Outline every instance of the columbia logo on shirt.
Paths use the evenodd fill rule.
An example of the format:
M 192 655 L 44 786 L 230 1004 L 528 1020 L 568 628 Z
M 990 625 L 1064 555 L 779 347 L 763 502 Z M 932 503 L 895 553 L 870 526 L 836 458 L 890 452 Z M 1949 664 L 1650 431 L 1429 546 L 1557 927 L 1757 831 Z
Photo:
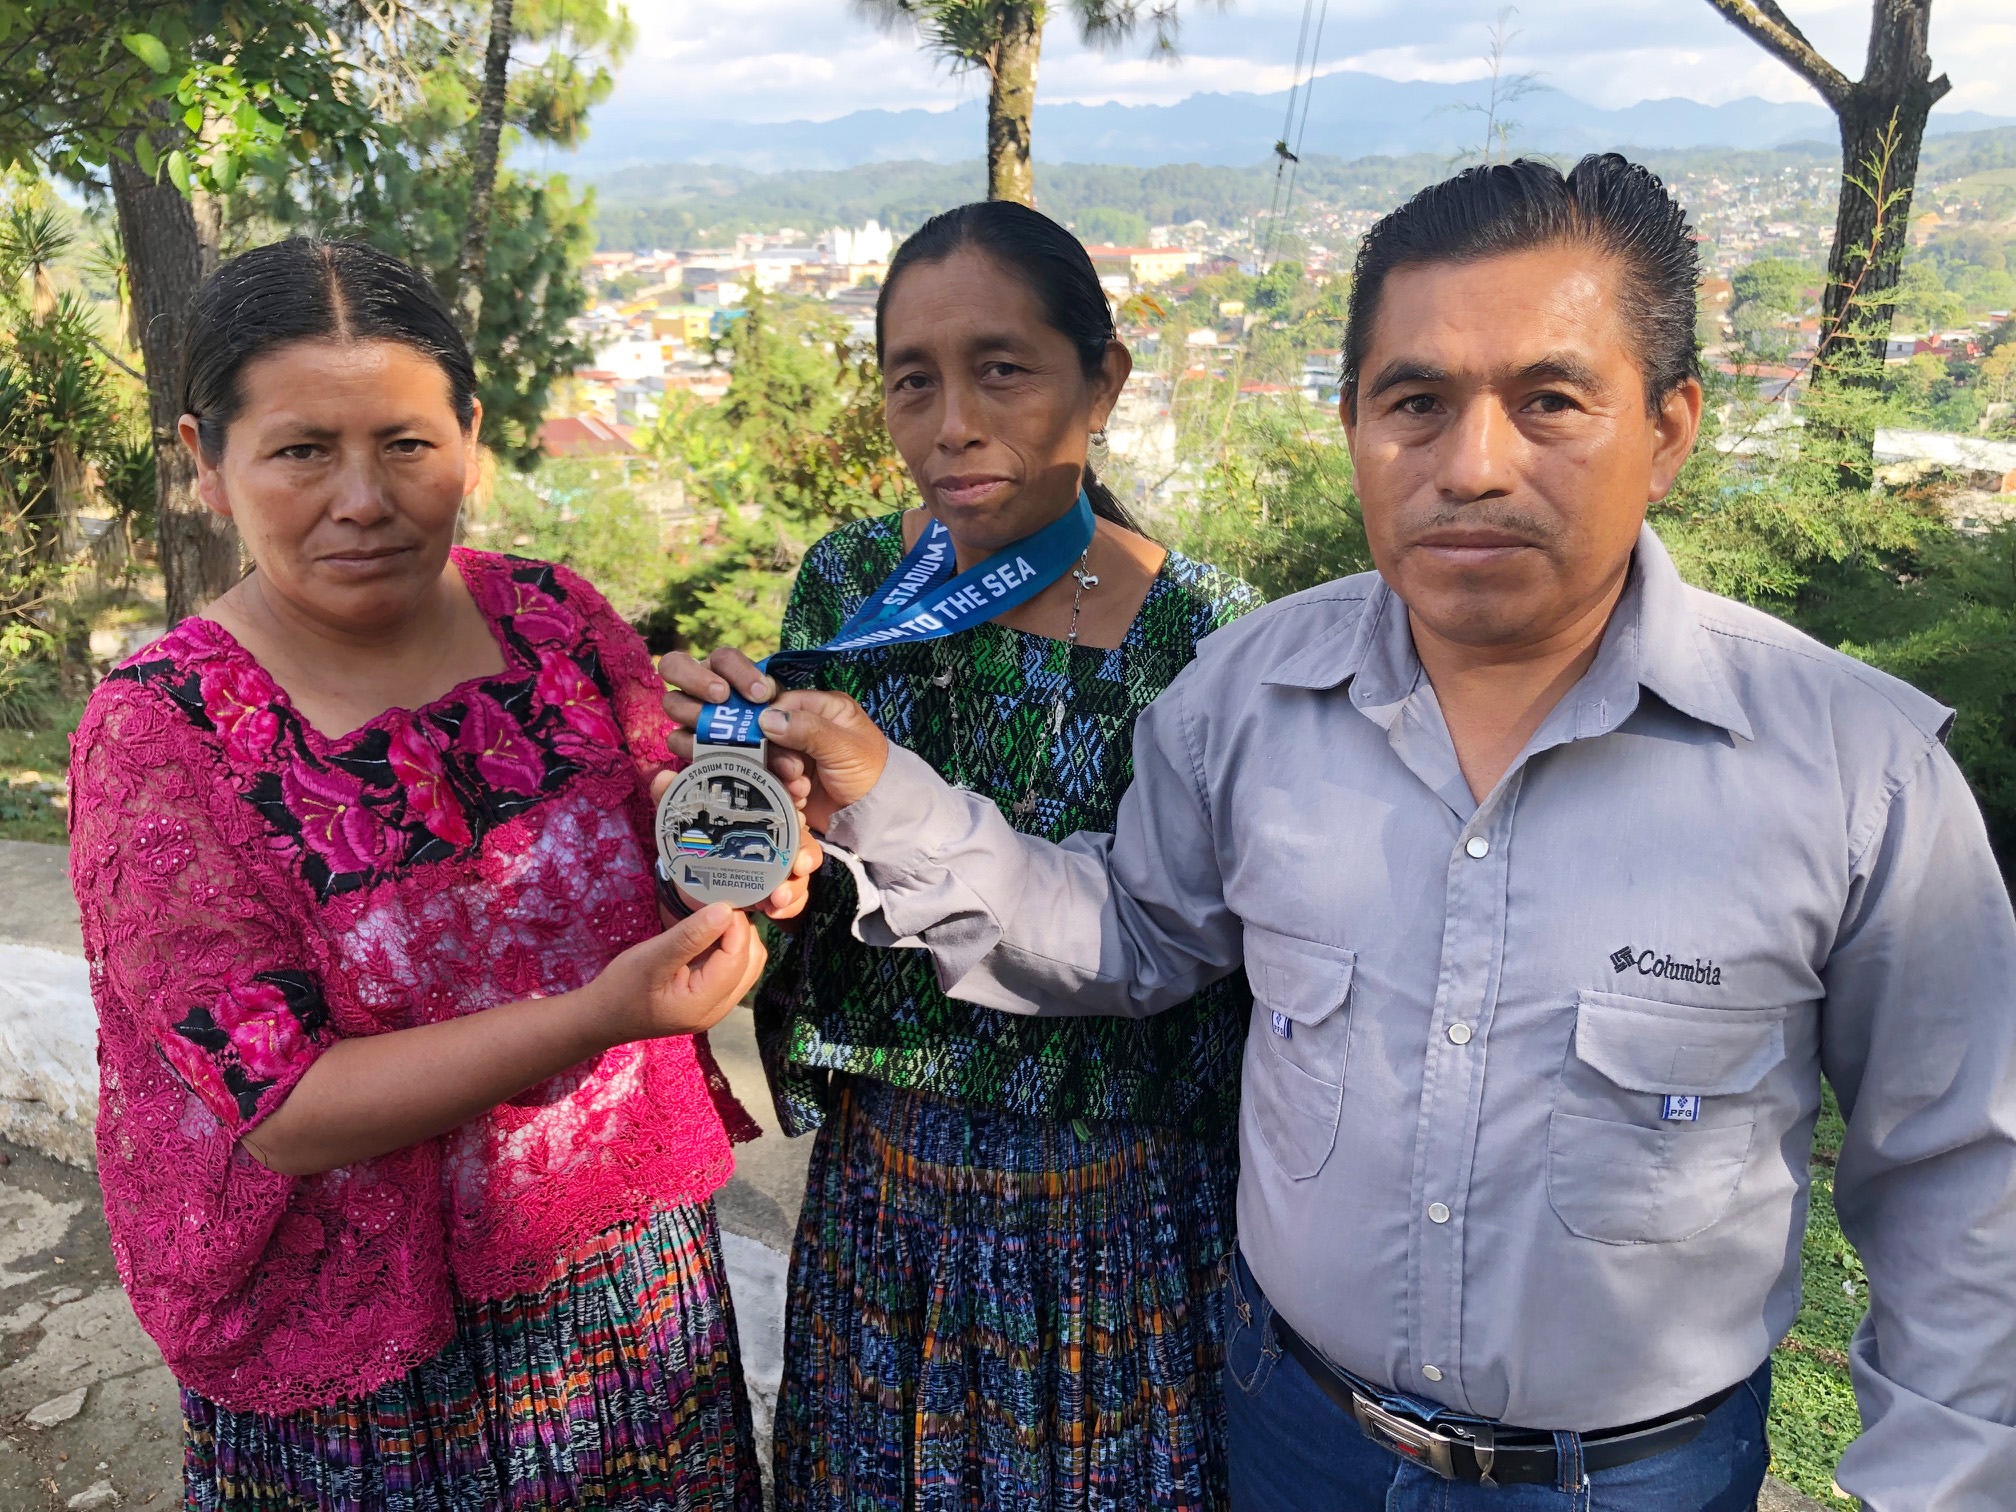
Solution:
M 1711 960 L 1681 961 L 1652 949 L 1640 950 L 1627 945 L 1611 953 L 1609 960 L 1615 973 L 1621 974 L 1634 969 L 1642 976 L 1714 986 L 1722 985 L 1721 968 Z

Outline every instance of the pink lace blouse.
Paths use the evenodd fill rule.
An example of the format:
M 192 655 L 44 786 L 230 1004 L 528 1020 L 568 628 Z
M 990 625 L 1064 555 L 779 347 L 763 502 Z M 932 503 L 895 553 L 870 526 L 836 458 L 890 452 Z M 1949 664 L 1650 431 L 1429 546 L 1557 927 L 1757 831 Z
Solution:
M 371 1391 L 438 1351 L 452 1332 L 451 1298 L 493 1299 L 543 1284 L 577 1243 L 622 1220 L 713 1193 L 732 1171 L 730 1138 L 754 1135 L 698 1041 L 678 1037 L 617 1047 L 439 1139 L 313 1178 L 272 1173 L 239 1145 L 337 1038 L 384 1032 L 582 986 L 620 951 L 658 929 L 650 877 L 649 776 L 671 759 L 647 650 L 586 582 L 564 568 L 459 549 L 454 558 L 501 646 L 507 667 L 417 710 L 394 709 L 338 740 L 310 728 L 263 669 L 221 626 L 193 617 L 119 668 L 95 691 L 73 744 L 72 867 L 101 1027 L 100 1173 L 117 1266 L 139 1317 L 182 1384 L 229 1409 L 281 1413 Z

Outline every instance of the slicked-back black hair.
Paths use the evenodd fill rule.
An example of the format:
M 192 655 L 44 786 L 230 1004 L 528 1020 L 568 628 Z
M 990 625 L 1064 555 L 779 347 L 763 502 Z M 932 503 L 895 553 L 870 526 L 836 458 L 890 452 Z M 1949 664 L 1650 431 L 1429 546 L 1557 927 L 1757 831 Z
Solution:
M 905 271 L 920 263 L 938 263 L 969 247 L 985 253 L 1035 291 L 1051 326 L 1074 343 L 1087 378 L 1101 374 L 1109 345 L 1117 338 L 1111 307 L 1088 253 L 1078 239 L 1056 221 L 1018 202 L 993 200 L 970 203 L 933 216 L 901 245 L 893 258 L 878 299 L 876 317 L 877 362 L 884 356 L 884 321 L 891 294 Z M 1087 463 L 1083 484 L 1094 513 L 1138 534 L 1137 522 Z
M 1345 394 L 1355 410 L 1359 380 L 1387 276 L 1398 267 L 1469 261 L 1555 245 L 1578 247 L 1615 258 L 1622 267 L 1622 309 L 1633 339 L 1649 408 L 1653 413 L 1683 380 L 1700 377 L 1696 322 L 1700 255 L 1685 213 L 1653 172 L 1614 153 L 1586 155 L 1566 176 L 1549 164 L 1525 159 L 1469 169 L 1423 190 L 1377 223 L 1360 243 L 1350 297 L 1342 374 Z
M 448 306 L 428 280 L 401 260 L 361 242 L 295 236 L 253 249 L 226 262 L 207 279 L 195 297 L 183 352 L 181 409 L 195 417 L 203 457 L 213 462 L 223 454 L 226 429 L 244 406 L 240 382 L 246 364 L 285 345 L 303 340 L 377 340 L 401 343 L 437 363 L 448 380 L 452 406 L 465 432 L 473 420 L 477 378 L 470 350 Z

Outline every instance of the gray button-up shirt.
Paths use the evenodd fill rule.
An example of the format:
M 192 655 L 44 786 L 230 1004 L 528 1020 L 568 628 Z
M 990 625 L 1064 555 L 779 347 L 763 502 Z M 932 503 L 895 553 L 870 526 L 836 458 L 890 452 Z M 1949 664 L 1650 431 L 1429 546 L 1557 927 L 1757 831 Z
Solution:
M 832 826 L 862 884 L 864 939 L 930 948 L 948 992 L 1011 1012 L 1151 1014 L 1244 964 L 1257 1000 L 1245 1054 L 1238 1216 L 1242 1251 L 1283 1317 L 1336 1363 L 1373 1381 L 1523 1427 L 1597 1430 L 1669 1413 L 1751 1374 L 1797 1313 L 1810 1142 L 1825 1072 L 1848 1118 L 1835 1189 L 1842 1225 L 1867 1264 L 1872 1304 L 1851 1359 L 1866 1426 L 1838 1478 L 1881 1512 L 2016 1507 L 2016 926 L 1974 802 L 1940 739 L 1950 716 L 1930 699 L 1750 609 L 1686 587 L 1648 530 L 1597 657 L 1487 799 L 1473 801 L 1399 601 L 1375 574 L 1343 580 L 1277 603 L 1216 634 L 1136 727 L 1136 777 L 1112 836 L 1077 835 L 1060 847 L 1014 833 L 989 806 L 898 750 L 876 790 Z

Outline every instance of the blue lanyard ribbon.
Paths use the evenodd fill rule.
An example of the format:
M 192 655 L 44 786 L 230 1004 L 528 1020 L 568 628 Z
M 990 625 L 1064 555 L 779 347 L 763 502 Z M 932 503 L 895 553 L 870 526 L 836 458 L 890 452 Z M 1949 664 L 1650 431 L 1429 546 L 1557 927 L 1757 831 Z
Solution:
M 758 665 L 767 672 L 773 665 L 815 665 L 851 651 L 939 639 L 1011 611 L 1057 582 L 1088 549 L 1097 526 L 1088 497 L 1081 491 L 1075 505 L 1057 520 L 963 572 L 957 571 L 953 542 L 942 524 L 935 518 L 892 574 L 863 604 L 834 637 L 820 647 L 780 651 Z M 696 736 L 706 746 L 759 748 L 763 738 L 757 723 L 762 708 L 733 693 L 727 700 L 701 709 Z

